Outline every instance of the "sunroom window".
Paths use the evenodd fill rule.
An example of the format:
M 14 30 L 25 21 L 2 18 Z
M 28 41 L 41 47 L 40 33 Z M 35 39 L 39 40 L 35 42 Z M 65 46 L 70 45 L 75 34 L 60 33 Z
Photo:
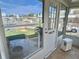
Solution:
M 24 58 L 28 56 L 39 49 L 42 48 L 43 42 L 42 44 L 42 39 L 43 35 L 42 37 L 43 32 L 42 27 L 43 27 L 42 24 L 42 11 L 43 13 L 42 8 L 43 3 L 42 0 L 0 0 L 1 9 L 2 13 L 2 18 L 5 32 L 5 36 L 8 43 L 8 47 L 10 54 L 11 59 L 13 58 L 14 59 L 20 58 Z

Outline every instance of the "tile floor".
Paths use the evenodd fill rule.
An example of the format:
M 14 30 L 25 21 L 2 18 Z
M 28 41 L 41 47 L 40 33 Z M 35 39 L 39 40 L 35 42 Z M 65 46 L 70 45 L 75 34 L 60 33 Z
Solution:
M 59 49 L 51 54 L 47 59 L 79 59 L 79 48 L 75 47 L 73 47 L 71 51 L 65 52 L 60 49 Z

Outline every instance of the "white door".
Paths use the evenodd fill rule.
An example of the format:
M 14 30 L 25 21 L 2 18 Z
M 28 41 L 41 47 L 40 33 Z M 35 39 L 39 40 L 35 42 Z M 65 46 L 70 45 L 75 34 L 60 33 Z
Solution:
M 59 12 L 58 14 L 59 11 L 58 9 L 59 9 L 54 1 L 53 3 L 49 4 L 48 13 L 48 18 L 47 22 L 45 26 L 47 26 L 47 29 L 44 31 L 48 31 L 46 32 L 47 34 L 46 40 L 47 38 L 46 43 L 47 41 L 46 45 L 47 43 L 47 47 L 50 53 L 51 50 L 52 51 L 54 51 L 56 48 L 57 43 L 56 45 L 57 39 L 56 40 L 57 36 L 57 25 L 58 19 L 57 21 L 58 17 Z

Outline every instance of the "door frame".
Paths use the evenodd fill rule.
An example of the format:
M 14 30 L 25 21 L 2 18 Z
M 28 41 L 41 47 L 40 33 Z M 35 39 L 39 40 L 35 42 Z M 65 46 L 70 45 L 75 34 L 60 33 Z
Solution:
M 63 40 L 63 34 L 59 36 L 58 33 L 58 29 L 59 21 L 60 17 L 59 19 L 60 15 L 61 6 L 62 4 L 65 8 L 64 11 L 65 9 L 65 16 L 66 14 L 66 8 L 69 8 L 69 6 L 65 3 L 64 2 L 65 1 L 59 2 L 58 6 L 59 4 L 59 13 L 57 23 L 57 38 L 56 36 L 57 40 L 57 43 L 59 40 L 58 39 L 62 38 L 60 39 Z M 64 19 L 66 16 L 63 18 L 63 26 L 64 24 L 64 20 L 66 19 Z M 55 45 L 58 47 L 59 46 L 58 43 Z M 64 29 L 64 26 L 63 27 Z M 62 30 L 62 32 L 63 32 L 63 31 Z

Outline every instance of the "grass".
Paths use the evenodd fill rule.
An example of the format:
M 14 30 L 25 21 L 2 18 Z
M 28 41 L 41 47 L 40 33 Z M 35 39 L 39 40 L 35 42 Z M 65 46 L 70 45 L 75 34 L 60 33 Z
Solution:
M 17 35 L 24 34 L 29 37 L 33 37 L 37 36 L 37 32 L 33 29 L 28 29 L 22 28 L 18 29 L 19 28 L 15 29 L 7 30 L 6 29 L 5 34 L 6 37 L 11 36 Z

